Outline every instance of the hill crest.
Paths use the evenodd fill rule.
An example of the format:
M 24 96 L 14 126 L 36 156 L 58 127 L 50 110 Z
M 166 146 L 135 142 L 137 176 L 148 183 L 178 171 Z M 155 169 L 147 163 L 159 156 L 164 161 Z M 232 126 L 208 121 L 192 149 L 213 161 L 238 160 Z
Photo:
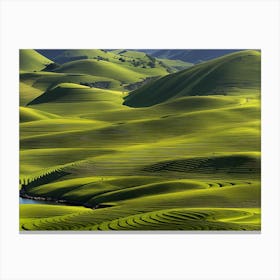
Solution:
M 125 97 L 124 105 L 135 107 L 145 107 L 150 106 L 164 102 L 170 99 L 186 96 L 228 95 L 234 95 L 241 89 L 260 89 L 260 53 L 256 51 L 242 51 L 231 54 L 203 63 L 194 66 L 188 69 L 184 70 L 165 76 L 134 91 Z

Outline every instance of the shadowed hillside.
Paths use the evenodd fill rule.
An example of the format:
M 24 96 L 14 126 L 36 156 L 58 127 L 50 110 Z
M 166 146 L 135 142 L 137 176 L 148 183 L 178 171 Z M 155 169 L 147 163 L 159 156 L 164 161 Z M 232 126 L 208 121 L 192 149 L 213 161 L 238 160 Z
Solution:
M 250 90 L 252 89 L 260 89 L 260 53 L 256 51 L 244 51 L 232 54 L 231 54 L 190 68 L 164 77 L 156 81 L 152 82 L 129 94 L 125 99 L 124 104 L 133 107 L 142 107 L 154 105 L 163 102 L 167 100 L 185 96 L 223 95 L 239 95 L 239 91 L 245 89 Z

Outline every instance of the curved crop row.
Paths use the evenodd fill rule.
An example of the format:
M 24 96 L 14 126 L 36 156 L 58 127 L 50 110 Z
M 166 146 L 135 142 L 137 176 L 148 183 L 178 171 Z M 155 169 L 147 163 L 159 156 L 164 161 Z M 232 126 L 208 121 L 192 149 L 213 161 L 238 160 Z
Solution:
M 259 224 L 255 222 L 250 222 L 249 217 L 253 217 L 258 216 L 259 219 L 259 214 L 244 210 L 236 209 L 205 209 L 201 208 L 197 209 L 189 209 L 173 209 L 157 211 L 134 215 L 123 218 L 120 218 L 112 221 L 104 222 L 91 228 L 91 230 L 255 230 L 259 229 Z M 245 222 L 239 222 L 244 220 L 244 216 L 248 220 Z M 223 217 L 229 217 L 227 218 L 223 220 Z
M 203 157 L 191 158 L 162 162 L 151 165 L 144 168 L 143 171 L 155 173 L 154 172 L 170 171 L 177 172 L 183 172 L 206 173 L 220 172 L 227 173 L 258 173 L 260 170 L 260 162 L 258 158 L 252 157 L 245 155 L 233 155 L 229 156 Z

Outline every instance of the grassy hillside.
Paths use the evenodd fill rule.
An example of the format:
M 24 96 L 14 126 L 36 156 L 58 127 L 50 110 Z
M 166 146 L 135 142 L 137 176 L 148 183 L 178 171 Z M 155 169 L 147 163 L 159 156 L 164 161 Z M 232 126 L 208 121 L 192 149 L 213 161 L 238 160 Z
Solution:
M 246 89 L 246 93 L 250 90 L 258 90 L 260 87 L 260 53 L 256 51 L 244 51 L 232 54 L 204 63 L 195 66 L 190 68 L 164 77 L 158 80 L 148 84 L 133 92 L 128 96 L 126 98 L 124 104 L 133 107 L 138 107 L 149 106 L 163 102 L 170 99 L 185 96 L 193 96 L 197 95 L 201 96 L 206 95 L 239 95 L 240 90 Z
M 108 61 L 99 60 L 91 59 L 86 59 L 84 60 L 79 60 L 63 64 L 62 66 L 55 70 L 56 72 L 71 73 L 87 74 L 115 79 L 124 83 L 128 82 L 126 83 L 137 81 L 142 78 L 150 76 L 160 76 L 168 74 L 165 68 L 161 67 L 139 67 L 131 65 L 127 63 L 116 63 Z
M 48 65 L 54 62 L 43 56 L 34 50 L 30 49 L 23 49 L 21 50 L 20 51 L 20 70 L 29 71 L 38 71 L 43 69 Z
M 141 68 L 158 68 L 165 69 L 168 71 L 175 72 L 189 67 L 193 64 L 179 60 L 156 59 L 152 56 L 140 51 L 130 50 L 117 49 L 113 50 L 94 50 L 90 49 L 86 50 L 81 50 L 73 49 L 71 50 L 38 50 L 38 52 L 44 55 L 59 64 L 84 59 L 94 59 L 99 61 L 101 60 L 115 63 L 119 64 Z
M 116 64 L 105 61 L 90 60 L 88 59 L 86 60 L 80 60 L 63 64 L 63 65 L 56 70 L 56 72 L 80 74 L 96 75 L 97 76 L 112 78 L 124 83 L 132 82 L 139 79 L 144 77 L 144 76 L 131 70 Z
M 92 58 L 77 60 L 63 64 L 54 72 L 37 72 L 27 71 L 21 72 L 20 100 L 20 196 L 37 200 L 42 204 L 20 204 L 20 230 L 260 230 L 260 165 L 260 54 L 253 51 L 246 51 L 222 57 L 170 75 L 164 70 L 164 77 L 140 85 L 138 90 L 130 92 L 125 86 L 152 77 L 149 73 L 162 71 L 162 67 L 147 68 L 132 65 L 130 61 L 140 59 L 147 65 L 151 59 L 145 54 L 128 50 L 115 50 L 107 53 L 101 50 L 86 50 L 80 53 L 74 51 L 69 56 L 88 52 L 88 56 L 99 54 L 107 55 L 109 61 Z M 120 56 L 126 61 L 119 61 Z
M 131 57 L 109 51 L 103 50 L 38 50 L 42 53 L 54 59 L 55 63 L 50 60 L 43 61 L 44 56 L 33 50 L 21 50 L 20 54 L 21 66 L 20 78 L 21 82 L 25 87 L 30 86 L 26 94 L 21 89 L 21 105 L 25 105 L 32 100 L 30 93 L 36 89 L 40 90 L 41 93 L 62 83 L 73 83 L 87 86 L 95 88 L 108 89 L 126 92 L 138 88 L 149 81 L 168 74 L 169 68 L 153 58 L 146 55 L 140 52 L 134 52 L 138 55 Z M 40 57 L 42 61 L 37 65 L 32 64 L 34 59 L 29 57 L 32 55 L 38 60 Z M 30 67 L 25 66 L 30 61 Z M 58 60 L 62 65 L 57 64 Z M 45 67 L 48 66 L 56 65 L 53 67 Z M 61 62 L 58 58 L 63 58 Z
M 90 49 L 86 50 L 79 50 L 74 49 L 70 50 L 65 50 L 54 56 L 54 60 L 59 63 L 64 63 L 76 60 L 83 59 L 113 59 L 114 57 L 115 56 L 105 50 L 93 49 L 95 50 Z
M 90 88 L 89 86 L 74 84 L 76 83 L 61 83 L 43 93 L 43 94 L 32 100 L 28 105 L 32 105 L 42 103 L 46 103 L 55 101 L 56 102 L 71 102 L 92 101 L 96 100 L 99 95 L 102 95 L 102 99 L 106 96 L 110 97 L 108 99 L 114 100 L 114 96 L 119 97 L 121 94 L 121 92 L 96 88 Z
M 82 207 L 46 205 L 21 205 L 20 210 L 21 219 L 20 230 L 103 230 L 107 231 L 116 230 L 207 230 L 257 230 L 260 222 L 260 211 L 256 208 L 177 208 L 140 213 L 136 210 L 132 210 L 125 208 L 105 208 L 92 211 Z

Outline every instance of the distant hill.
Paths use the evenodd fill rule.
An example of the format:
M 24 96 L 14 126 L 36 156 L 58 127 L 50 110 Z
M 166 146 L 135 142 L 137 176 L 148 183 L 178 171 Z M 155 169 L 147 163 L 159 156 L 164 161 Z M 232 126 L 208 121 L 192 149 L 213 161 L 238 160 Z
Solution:
M 94 59 L 81 59 L 83 60 L 78 60 L 70 62 L 65 63 L 60 67 L 55 70 L 55 72 L 66 73 L 85 74 L 111 78 L 117 80 L 121 82 L 133 82 L 145 77 L 144 75 L 136 72 L 122 65 L 106 61 L 101 61 L 103 60 L 98 61 Z
M 194 50 L 184 49 L 142 49 L 137 51 L 142 51 L 153 56 L 157 58 L 163 58 L 173 60 L 179 60 L 187 62 L 196 64 L 201 62 L 210 60 L 224 55 L 239 51 L 241 50 L 236 49 L 198 49 Z
M 182 71 L 168 75 L 148 84 L 130 93 L 125 99 L 124 104 L 133 107 L 142 107 L 151 106 L 163 102 L 167 100 L 185 96 L 225 95 L 233 95 L 241 89 L 260 89 L 260 52 L 256 51 L 241 51 L 236 53 L 231 54 L 203 63 Z
M 176 59 L 156 59 L 151 55 L 143 51 L 139 51 L 127 49 L 96 49 L 78 50 L 80 49 L 64 50 L 38 49 L 37 51 L 41 54 L 47 57 L 55 62 L 59 64 L 63 64 L 69 62 L 84 59 L 88 59 L 103 60 L 115 63 L 121 64 L 125 64 L 129 66 L 148 68 L 150 67 L 155 68 L 165 68 L 169 73 L 188 68 L 193 65 L 191 63 Z
M 37 52 L 46 57 L 54 61 L 56 61 L 56 57 L 61 55 L 64 51 L 67 51 L 63 49 L 57 49 L 59 50 L 53 49 L 36 49 Z
M 59 116 L 42 111 L 31 108 L 24 107 L 20 107 L 20 122 L 29 122 L 33 121 L 49 119 L 58 118 Z
M 76 49 L 64 49 L 60 50 L 44 49 L 38 49 L 37 51 L 43 55 L 51 59 L 57 63 L 61 64 L 72 61 L 76 60 L 85 59 L 107 59 L 112 58 L 115 56 L 113 54 L 109 53 L 105 50 L 95 49 L 86 49 L 82 50 Z
M 124 50 L 108 49 L 100 50 L 96 49 L 80 50 L 76 49 L 68 50 L 64 49 L 60 50 L 48 49 L 37 49 L 36 51 L 44 56 L 57 63 L 63 63 L 80 59 L 91 59 L 96 58 L 113 59 L 117 59 L 123 56 L 139 59 L 139 58 L 143 59 L 145 55 L 141 55 L 141 52 L 149 55 L 153 57 L 157 58 L 181 61 L 181 66 L 183 61 L 184 62 L 195 64 L 213 59 L 234 52 L 241 51 L 241 49 L 198 49 L 194 50 L 190 49 L 135 49 L 137 50 L 123 49 Z
M 32 49 L 21 49 L 20 52 L 20 70 L 27 71 L 39 71 L 43 69 L 48 65 L 52 63 L 53 63 L 53 61 L 45 57 L 36 51 Z
M 30 102 L 29 101 L 28 105 L 32 105 L 51 102 L 61 103 L 65 102 L 72 103 L 95 101 L 96 102 L 100 101 L 100 96 L 102 97 L 101 100 L 108 101 L 108 95 L 110 100 L 116 101 L 115 100 L 116 97 L 120 99 L 121 97 L 121 93 L 117 91 L 98 89 L 100 88 L 91 88 L 87 86 L 75 84 L 76 83 L 60 83 L 54 87 L 45 91 L 45 92 Z
M 94 59 L 120 63 L 124 61 L 120 58 L 125 57 L 133 59 L 140 59 L 149 62 L 149 59 L 145 53 L 137 51 L 133 51 L 120 49 L 111 50 L 101 49 L 73 49 L 63 50 L 39 49 L 38 52 L 42 54 L 56 62 L 61 64 L 72 61 L 84 59 Z

